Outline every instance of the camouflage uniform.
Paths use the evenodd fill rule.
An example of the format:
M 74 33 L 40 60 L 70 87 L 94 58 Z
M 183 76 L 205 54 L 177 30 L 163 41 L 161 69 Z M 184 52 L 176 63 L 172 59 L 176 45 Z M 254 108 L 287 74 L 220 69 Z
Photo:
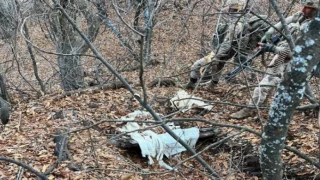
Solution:
M 191 69 L 190 78 L 193 79 L 197 80 L 201 76 L 200 69 L 202 67 L 209 64 L 210 63 L 212 69 L 210 70 L 214 73 L 216 73 L 221 70 L 225 63 L 220 61 L 225 61 L 231 58 L 239 51 L 245 53 L 245 51 L 243 50 L 239 50 L 239 46 L 242 47 L 246 47 L 247 42 L 249 38 L 236 38 L 241 35 L 243 28 L 243 24 L 240 20 L 236 25 L 233 24 L 229 25 L 227 32 L 228 32 L 225 38 L 223 43 L 219 46 L 217 54 L 215 55 L 213 60 L 206 57 L 200 59 L 196 61 L 193 65 Z M 245 55 L 241 56 L 237 56 L 235 57 L 235 61 L 242 60 L 242 59 Z M 216 74 L 212 80 L 216 82 L 218 81 L 218 75 Z M 240 59 L 236 59 L 238 58 L 242 58 Z
M 217 50 L 217 52 L 212 59 L 207 56 L 196 61 L 191 68 L 190 79 L 188 83 L 185 87 L 188 89 L 194 89 L 195 85 L 197 81 L 201 76 L 201 68 L 204 67 L 210 71 L 211 81 L 208 87 L 212 87 L 218 83 L 220 77 L 221 71 L 224 66 L 225 62 L 233 57 L 235 63 L 243 62 L 248 58 L 246 58 L 249 53 L 253 51 L 253 49 L 257 47 L 255 43 L 248 43 L 249 39 L 248 33 L 251 27 L 245 22 L 244 18 L 239 18 L 239 14 L 232 14 L 228 24 L 227 34 L 224 38 L 224 40 L 220 45 Z M 229 8 L 233 9 L 241 10 L 243 5 L 244 5 L 244 1 L 232 0 L 228 2 Z
M 288 44 L 286 40 L 282 40 L 278 45 L 273 47 L 271 51 L 276 54 L 268 66 L 265 77 L 260 82 L 258 87 L 254 89 L 253 95 L 251 100 L 250 105 L 256 104 L 257 106 L 261 104 L 266 100 L 267 96 L 273 88 L 272 86 L 276 86 L 280 82 L 283 75 L 286 70 L 290 64 L 290 61 L 292 57 L 292 53 Z M 311 19 L 306 18 L 302 12 L 298 12 L 298 13 L 286 18 L 286 22 L 294 40 L 299 36 L 302 29 L 309 23 Z M 248 108 L 245 108 L 235 113 L 231 114 L 231 118 L 242 119 L 248 117 L 252 115 L 252 110 Z M 274 28 L 272 27 L 266 32 L 266 36 L 270 36 L 272 34 L 276 32 Z M 274 27 L 281 31 L 283 30 L 283 26 L 280 21 Z M 268 84 L 269 87 L 260 87 Z

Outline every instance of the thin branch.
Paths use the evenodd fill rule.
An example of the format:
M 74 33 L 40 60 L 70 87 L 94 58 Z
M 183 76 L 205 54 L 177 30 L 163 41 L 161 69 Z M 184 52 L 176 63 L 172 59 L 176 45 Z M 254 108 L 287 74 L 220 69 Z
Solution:
M 21 76 L 24 81 L 28 84 L 28 86 L 36 92 L 38 96 L 41 94 L 35 87 L 34 88 L 32 84 L 31 86 L 31 84 L 24 76 L 21 71 L 20 65 L 16 54 L 15 52 L 15 48 L 13 47 L 11 47 L 11 50 L 13 54 L 14 58 L 15 62 L 16 60 L 19 75 Z
M 318 126 L 319 130 L 318 135 L 318 147 L 320 150 L 320 110 L 318 110 Z M 320 163 L 320 153 L 318 156 L 318 160 Z
M 13 159 L 1 156 L 0 157 L 0 161 L 4 161 L 12 163 L 22 167 L 26 169 L 34 174 L 44 180 L 45 180 L 49 179 L 44 175 L 31 167 L 28 165 L 24 163 L 17 161 Z
M 285 146 L 285 148 L 283 148 L 294 153 L 299 157 L 306 160 L 306 161 L 315 166 L 319 169 L 320 169 L 320 163 L 318 162 L 316 162 L 310 158 L 305 154 L 301 152 L 296 149 L 293 148 L 289 146 Z
M 61 141 L 57 143 L 57 144 L 59 143 L 60 145 L 58 157 L 56 161 L 42 174 L 46 175 L 49 175 L 57 166 L 61 161 L 62 160 L 65 149 L 67 149 L 68 137 L 64 135 L 61 133 L 59 134 L 62 136 L 63 136 Z
M 299 106 L 295 109 L 297 110 L 301 110 L 301 111 L 310 109 L 314 109 L 320 106 L 319 105 L 318 103 L 315 104 L 311 104 Z
M 131 54 L 134 58 L 136 60 L 140 59 L 139 58 L 138 56 L 130 45 L 123 37 L 120 31 L 112 24 L 110 20 L 107 16 L 106 14 L 107 12 L 105 8 L 100 4 L 98 4 L 96 5 L 99 11 L 99 15 L 103 20 L 104 24 L 109 28 L 111 29 L 111 30 L 116 36 L 124 47 L 128 49 Z
M 178 119 L 173 119 L 166 121 L 169 122 L 179 122 L 197 121 L 204 122 L 211 125 L 221 127 L 228 127 L 237 129 L 247 131 L 260 137 L 263 135 L 259 132 L 254 130 L 247 127 L 230 124 L 227 124 L 215 123 L 211 121 L 203 119 L 191 118 L 186 119 L 188 118 L 182 119 L 184 118 L 176 118 Z M 315 166 L 320 169 L 320 163 L 314 161 L 306 155 L 301 152 L 300 151 L 289 146 L 285 145 L 284 148 L 285 149 L 294 153 L 299 157 L 306 160 L 307 161 L 311 164 Z
M 143 98 L 144 104 L 147 104 L 148 103 L 147 98 L 147 92 L 146 87 L 145 85 L 143 76 L 144 72 L 144 63 L 145 59 L 143 55 L 144 49 L 144 43 L 141 43 L 140 46 L 140 61 L 139 76 L 139 80 L 142 88 L 143 94 Z M 142 40 L 143 41 L 144 41 L 145 37 L 141 36 Z
M 243 133 L 242 129 L 239 133 L 233 134 L 216 142 L 207 146 L 196 154 L 199 155 L 203 153 L 205 151 L 216 146 L 221 144 L 226 141 L 232 138 L 241 134 L 242 133 Z M 190 157 L 186 159 L 185 159 L 174 166 L 176 167 L 194 158 L 194 156 L 192 156 Z
M 286 9 L 283 14 L 284 14 L 285 17 L 287 17 L 291 11 L 293 7 L 297 0 L 292 0 L 290 4 Z
M 235 125 L 233 124 L 229 124 L 215 123 L 209 120 L 196 118 L 177 118 L 173 119 L 165 120 L 163 122 L 155 121 L 143 121 L 143 123 L 152 123 L 159 124 L 171 122 L 201 122 L 212 125 L 213 126 L 222 127 L 226 127 L 248 132 L 260 137 L 263 135 L 261 133 L 257 131 L 244 126 Z M 293 148 L 289 146 L 286 146 L 283 148 L 294 153 L 299 157 L 306 160 L 306 161 L 320 169 L 320 165 L 319 163 L 314 161 L 306 155 L 296 149 Z M 136 122 L 138 123 L 142 121 L 132 120 L 125 120 L 127 121 L 121 120 L 104 120 L 99 122 L 83 128 L 71 131 L 68 133 L 72 133 L 82 131 L 93 127 L 103 123 L 110 122 L 128 122 L 126 123 L 132 122 Z M 122 134 L 123 135 L 127 133 Z M 147 127 L 150 128 L 152 127 Z M 140 128 L 139 131 L 141 130 Z M 134 130 L 137 131 L 139 130 Z
M 40 86 L 41 91 L 45 94 L 46 94 L 45 87 L 43 83 L 43 82 L 39 76 L 38 71 L 37 63 L 36 62 L 34 53 L 32 49 L 32 45 L 27 41 L 25 41 L 27 45 L 27 47 L 30 57 L 31 58 L 34 71 L 34 74 Z M 25 22 L 22 27 L 26 34 L 26 38 L 29 39 L 30 39 L 29 31 L 27 26 Z M 17 11 L 21 14 L 19 15 L 22 16 L 22 12 L 21 11 L 19 2 L 16 0 L 15 1 L 17 7 Z
M 82 56 L 96 58 L 95 56 L 86 54 L 77 53 L 67 54 L 59 53 L 48 51 L 42 49 L 38 46 L 36 45 L 25 36 L 24 29 L 23 30 L 24 24 L 25 24 L 27 19 L 31 17 L 26 17 L 22 22 L 21 26 L 20 33 L 21 34 L 23 39 L 27 42 L 31 44 L 30 45 L 39 51 L 43 53 L 54 55 L 61 56 Z
M 140 32 L 136 30 L 127 23 L 125 22 L 122 16 L 121 16 L 119 11 L 118 10 L 118 9 L 115 4 L 114 0 L 112 0 L 112 4 L 116 13 L 122 22 L 135 33 L 141 36 L 145 36 L 145 34 L 141 33 Z
M 40 86 L 41 91 L 45 94 L 46 94 L 46 92 L 44 84 L 42 80 L 39 76 L 38 69 L 34 53 L 32 49 L 32 45 L 28 41 L 24 41 L 27 43 L 27 47 L 30 57 L 31 58 L 34 71 L 35 78 L 36 78 Z M 26 38 L 29 39 L 30 39 L 28 28 L 25 23 L 23 27 L 23 28 L 26 34 Z
M 293 50 L 295 46 L 294 41 L 293 43 L 293 39 L 288 27 L 288 24 L 287 24 L 285 19 L 277 4 L 278 3 L 274 1 L 276 0 L 269 0 L 273 7 L 276 13 L 280 19 L 281 22 L 283 26 L 283 30 L 284 30 L 286 36 L 285 37 L 289 45 L 291 50 Z

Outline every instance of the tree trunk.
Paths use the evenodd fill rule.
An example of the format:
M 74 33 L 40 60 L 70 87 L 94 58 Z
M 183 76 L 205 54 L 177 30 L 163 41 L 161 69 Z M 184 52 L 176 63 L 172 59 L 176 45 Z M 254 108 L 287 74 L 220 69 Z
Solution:
M 154 24 L 153 23 L 155 12 L 156 14 L 155 10 L 156 2 L 155 4 L 154 0 L 145 0 L 146 2 L 145 1 L 146 6 L 144 11 L 145 27 L 145 33 L 146 37 L 142 39 L 144 39 L 144 63 L 145 65 L 149 64 L 151 57 L 151 52 L 152 38 L 153 28 Z
M 88 49 L 87 45 L 64 16 L 56 10 L 57 11 L 53 17 L 51 25 L 55 36 L 56 44 L 56 51 L 59 55 L 58 56 L 58 63 L 60 71 L 61 85 L 63 89 L 67 91 L 82 88 L 85 86 L 84 77 L 84 73 L 79 54 L 85 53 Z M 69 15 L 78 25 L 80 28 L 80 19 L 84 17 L 86 20 L 86 34 L 93 43 L 97 35 L 100 25 L 101 20 L 96 14 L 96 13 L 92 6 L 87 2 L 83 0 L 72 1 L 62 0 L 60 2 L 61 5 Z
M 285 75 L 283 80 L 278 87 L 278 89 L 271 106 L 268 119 L 262 137 L 260 152 L 260 161 L 263 177 L 263 179 L 271 179 L 278 180 L 282 179 L 283 171 L 281 155 L 284 146 L 290 122 L 293 116 L 294 110 L 299 104 L 303 96 L 308 79 L 309 80 L 312 69 L 318 64 L 320 55 L 319 49 L 320 41 L 319 31 L 320 27 L 320 19 L 317 18 L 311 22 L 308 27 L 304 29 L 304 35 L 298 40 L 294 49 L 294 55 L 292 61 L 292 67 Z
M 71 56 L 67 54 L 74 54 L 78 52 L 74 48 L 79 46 L 76 41 L 77 35 L 77 34 L 69 24 L 66 18 L 61 15 L 60 20 L 60 31 L 59 38 L 60 42 L 58 42 L 56 50 L 58 54 L 64 54 L 58 56 L 58 62 L 60 70 L 60 75 L 62 84 L 62 88 L 65 90 L 69 90 L 78 89 L 84 87 L 84 78 L 83 69 L 81 65 L 81 59 L 79 56 L 73 55 Z
M 81 88 L 85 87 L 84 78 L 84 74 L 83 69 L 81 65 L 81 60 L 79 56 L 59 56 L 58 59 L 59 66 L 60 72 L 61 84 L 63 89 L 67 91 Z
M 11 37 L 15 34 L 18 24 L 18 17 L 17 8 L 14 0 L 1 0 L 0 3 L 0 39 L 7 39 Z

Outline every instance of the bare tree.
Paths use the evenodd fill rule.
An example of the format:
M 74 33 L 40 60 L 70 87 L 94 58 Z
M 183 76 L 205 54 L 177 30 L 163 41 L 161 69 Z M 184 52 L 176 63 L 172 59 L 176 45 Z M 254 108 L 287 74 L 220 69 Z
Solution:
M 281 154 L 284 147 L 290 122 L 293 116 L 294 111 L 299 104 L 304 94 L 308 82 L 311 76 L 312 69 L 319 63 L 320 52 L 318 52 L 320 40 L 318 35 L 320 26 L 319 14 L 303 31 L 304 33 L 302 36 L 296 43 L 294 50 L 294 55 L 292 61 L 292 66 L 288 73 L 285 75 L 283 80 L 278 87 L 278 89 L 270 108 L 269 115 L 262 137 L 260 157 L 260 162 L 263 175 L 263 179 L 282 179 L 283 171 Z
M 3 0 L 1 1 L 0 2 L 0 39 L 7 39 L 13 36 L 17 30 L 18 18 L 17 8 L 14 0 Z
M 107 17 L 103 17 L 105 21 L 106 26 L 112 29 L 113 33 L 117 35 L 122 44 L 128 49 L 133 56 L 136 61 L 138 59 L 137 54 L 140 54 L 139 60 L 142 57 L 144 65 L 148 65 L 151 60 L 152 48 L 152 38 L 153 30 L 155 23 L 156 16 L 160 9 L 161 1 L 153 0 L 137 0 L 131 1 L 125 5 L 129 6 L 128 7 L 128 12 L 122 13 L 120 2 L 113 0 L 111 2 L 113 8 L 118 16 L 122 21 L 132 32 L 132 36 L 135 37 L 139 45 L 139 52 L 134 52 L 132 47 L 122 38 L 123 36 L 120 31 L 117 30 Z M 125 14 L 131 11 L 134 11 L 133 22 L 126 22 L 124 18 Z
M 15 0 L 3 0 L 1 1 L 0 2 L 0 39 L 6 39 L 10 38 L 15 35 L 17 30 L 18 24 L 18 13 L 16 4 Z M 9 106 L 7 102 L 8 98 L 8 95 L 4 77 L 3 73 L 3 69 L 1 69 L 0 78 L 0 87 L 1 91 L 0 104 L 1 110 L 0 117 L 2 124 L 7 124 L 9 120 Z
M 88 45 L 80 38 L 78 34 L 74 29 L 68 22 L 66 18 L 60 13 L 58 8 L 55 8 L 52 14 L 51 23 L 52 30 L 54 33 L 54 37 L 56 48 L 56 52 L 61 55 L 58 55 L 58 64 L 60 69 L 61 85 L 64 90 L 71 90 L 81 88 L 85 86 L 84 79 L 84 73 L 83 68 L 81 62 L 81 55 L 88 50 Z M 92 43 L 96 39 L 100 25 L 101 21 L 92 3 L 87 2 L 89 1 L 83 0 L 73 1 L 61 0 L 60 2 L 61 6 L 73 19 L 76 22 L 81 26 L 81 23 L 85 23 L 85 30 L 86 34 Z M 84 16 L 85 22 L 81 21 Z

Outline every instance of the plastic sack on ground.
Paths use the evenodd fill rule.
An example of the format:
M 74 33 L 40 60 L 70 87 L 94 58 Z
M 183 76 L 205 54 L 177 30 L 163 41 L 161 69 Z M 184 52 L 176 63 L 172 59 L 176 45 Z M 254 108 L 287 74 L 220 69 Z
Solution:
M 210 110 L 212 109 L 212 105 L 206 104 L 205 102 L 201 101 L 201 98 L 188 94 L 187 92 L 183 90 L 179 90 L 176 94 L 172 99 L 170 99 L 172 109 L 173 108 L 183 109 L 182 110 L 182 112 L 184 112 L 192 108 L 192 106 L 196 106 L 203 109 Z
M 163 156 L 169 158 L 182 152 L 187 150 L 175 140 L 172 136 L 167 133 L 162 134 L 158 134 L 150 130 L 147 130 L 142 132 L 138 132 L 138 129 L 141 128 L 137 123 L 127 123 L 126 126 L 120 129 L 121 132 L 128 132 L 132 139 L 138 142 L 143 157 L 148 157 L 148 164 L 154 164 L 153 157 L 157 160 L 159 165 L 167 169 L 173 169 L 163 161 Z M 178 137 L 184 141 L 190 146 L 194 148 L 199 137 L 199 129 L 194 127 L 193 128 L 183 129 L 178 129 L 172 130 Z

